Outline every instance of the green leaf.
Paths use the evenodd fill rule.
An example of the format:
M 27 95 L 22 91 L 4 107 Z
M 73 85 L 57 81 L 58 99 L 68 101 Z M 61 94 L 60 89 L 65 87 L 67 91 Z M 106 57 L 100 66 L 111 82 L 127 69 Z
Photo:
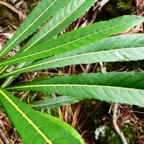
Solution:
M 37 112 L 30 108 L 26 105 L 3 89 L 0 89 L 0 101 L 4 107 L 9 117 L 12 121 L 14 125 L 19 133 L 22 139 L 23 144 L 61 144 L 83 144 L 83 142 L 79 135 L 72 127 L 58 119 L 51 116 L 47 114 L 42 114 L 44 113 Z
M 62 0 L 64 1 L 56 0 L 42 0 L 34 9 L 22 24 L 18 30 L 17 30 L 13 36 L 3 48 L 0 53 L 0 58 L 1 58 L 8 52 L 16 46 L 22 41 L 26 38 L 31 34 L 41 25 L 48 19 L 52 16 L 64 6 L 70 0 Z
M 66 6 L 55 14 L 41 30 L 30 39 L 27 44 L 23 47 L 23 51 L 27 51 L 29 49 L 33 46 L 39 44 L 43 43 L 42 42 L 50 40 L 50 39 L 58 34 L 59 34 L 59 32 L 68 26 L 75 20 L 79 17 L 91 7 L 97 0 L 71 0 Z
M 62 106 L 76 103 L 83 99 L 83 97 L 78 97 L 64 96 L 58 96 L 60 97 L 50 98 L 47 100 L 43 100 L 34 102 L 29 106 L 35 109 L 41 110 L 42 109 L 49 109 L 58 107 Z
M 27 42 L 25 46 L 24 46 L 22 51 L 26 51 L 32 47 L 33 46 L 37 44 L 41 44 L 42 42 L 47 41 L 56 35 L 62 30 L 68 26 L 75 20 L 91 7 L 97 0 L 71 0 L 65 7 L 56 13 L 54 17 L 52 17 L 44 27 Z M 4 72 L 6 70 L 7 66 L 5 68 L 0 71 L 0 73 Z
M 142 60 L 144 57 L 144 35 L 142 34 L 138 34 L 134 35 L 125 35 L 117 36 L 109 38 L 106 38 L 97 42 L 82 48 L 61 54 L 42 60 L 36 62 L 31 65 L 18 69 L 0 76 L 0 78 L 6 77 L 10 75 L 18 74 L 31 71 L 46 69 L 60 67 L 76 64 L 88 64 L 98 62 L 108 62 L 123 61 L 138 60 Z
M 75 97 L 80 96 L 82 96 L 86 98 L 92 98 L 97 99 L 103 101 L 121 103 L 129 104 L 133 105 L 144 106 L 144 73 L 142 73 L 136 72 L 138 73 L 130 72 L 122 72 L 124 73 L 118 72 L 113 72 L 111 73 L 107 73 L 87 74 L 83 74 L 71 76 L 61 76 L 53 78 L 44 79 L 44 80 L 35 81 L 15 86 L 7 89 L 11 90 L 15 90 L 19 91 L 24 90 L 48 92 L 61 94 L 66 95 L 70 95 Z
M 71 32 L 67 33 L 64 35 L 62 35 L 55 39 L 53 39 L 47 42 L 47 41 L 39 45 L 35 46 L 28 50 L 28 51 L 17 54 L 14 56 L 0 63 L 0 66 L 3 66 L 17 63 L 35 60 L 49 56 L 62 53 L 68 51 L 76 49 L 90 44 L 108 36 L 116 34 L 123 31 L 136 25 L 144 20 L 142 17 L 134 16 L 121 16 L 123 17 L 116 18 L 108 21 L 100 22 L 96 23 L 86 27 L 80 28 Z

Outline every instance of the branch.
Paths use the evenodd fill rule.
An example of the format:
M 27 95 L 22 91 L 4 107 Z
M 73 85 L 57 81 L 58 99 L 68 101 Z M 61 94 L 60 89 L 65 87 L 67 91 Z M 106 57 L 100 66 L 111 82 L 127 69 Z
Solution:
M 123 144 L 128 144 L 125 137 L 123 133 L 119 128 L 117 124 L 117 115 L 118 103 L 114 103 L 113 112 L 113 125 L 115 130 L 119 136 Z

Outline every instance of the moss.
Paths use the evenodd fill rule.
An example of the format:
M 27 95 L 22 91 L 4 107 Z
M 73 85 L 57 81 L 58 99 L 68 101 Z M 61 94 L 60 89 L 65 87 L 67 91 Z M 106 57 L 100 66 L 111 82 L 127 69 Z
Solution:
M 121 143 L 120 139 L 116 133 L 107 126 L 105 125 L 104 125 L 100 126 L 100 127 L 96 129 L 95 133 L 97 141 L 96 142 L 100 144 L 105 144 L 103 143 L 110 144 L 121 144 Z
M 106 125 L 102 125 L 100 126 L 96 129 L 95 134 L 96 142 L 98 142 L 100 144 L 106 143 L 107 144 L 121 144 L 121 141 L 117 133 L 112 129 L 108 126 Z M 135 128 L 129 124 L 125 124 L 121 129 L 123 132 L 128 142 L 128 143 L 133 144 L 135 144 L 136 140 L 135 132 Z
M 130 144 L 135 144 L 136 139 L 135 134 L 135 129 L 132 125 L 128 124 L 125 124 L 122 128 L 122 130 L 125 136 Z
M 97 21 L 106 20 L 120 16 L 129 14 L 133 13 L 133 9 L 134 9 L 133 5 L 133 1 L 131 0 L 112 0 L 108 2 L 102 9 L 100 13 L 97 18 Z

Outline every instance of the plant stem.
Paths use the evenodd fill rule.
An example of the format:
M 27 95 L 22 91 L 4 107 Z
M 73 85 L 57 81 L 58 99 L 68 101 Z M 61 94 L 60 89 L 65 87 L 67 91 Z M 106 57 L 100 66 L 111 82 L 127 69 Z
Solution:
M 118 107 L 118 103 L 114 103 L 113 112 L 113 125 L 115 129 L 115 130 L 119 136 L 123 144 L 128 144 L 126 139 L 123 133 L 119 128 L 117 124 L 117 113 Z

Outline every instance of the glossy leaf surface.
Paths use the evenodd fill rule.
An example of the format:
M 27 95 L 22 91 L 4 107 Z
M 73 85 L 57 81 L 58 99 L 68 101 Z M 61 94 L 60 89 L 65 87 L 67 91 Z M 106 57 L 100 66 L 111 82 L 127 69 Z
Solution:
M 75 97 L 80 96 L 82 96 L 86 98 L 92 98 L 97 99 L 102 101 L 111 102 L 122 103 L 141 106 L 144 106 L 144 73 L 124 72 L 123 73 L 117 72 L 113 72 L 109 73 L 106 73 L 88 74 L 69 76 L 61 76 L 53 78 L 50 78 L 39 81 L 35 81 L 19 85 L 9 88 L 7 89 L 20 91 L 23 90 L 38 91 L 56 93 L 66 95 L 70 95 Z
M 29 50 L 25 52 L 22 52 L 12 57 L 7 60 L 0 63 L 0 66 L 3 66 L 17 63 L 35 60 L 43 58 L 49 56 L 62 53 L 64 52 L 73 50 L 90 44 L 108 36 L 116 34 L 125 30 L 143 21 L 143 19 L 142 17 L 134 16 L 121 16 L 123 17 L 116 18 L 108 21 L 96 23 L 91 25 L 87 27 L 80 28 L 71 32 L 67 33 L 64 35 L 62 35 L 55 39 L 50 40 L 52 41 L 45 42 L 39 45 L 33 47 Z
M 0 58 L 1 58 L 8 52 L 16 46 L 22 41 L 26 38 L 31 34 L 41 25 L 48 19 L 52 16 L 58 11 L 65 5 L 66 5 L 69 0 L 65 0 L 61 1 L 57 0 L 42 0 L 33 10 L 27 18 L 22 24 L 18 30 L 17 30 L 13 36 L 3 48 L 0 52 Z M 54 10 L 57 9 L 57 11 Z
M 0 89 L 0 101 L 5 109 L 9 117 L 13 123 L 20 135 L 24 144 L 61 144 L 59 143 L 66 144 L 72 144 L 74 143 L 79 144 L 83 144 L 83 142 L 79 135 L 72 127 L 58 119 L 47 114 L 42 114 L 44 113 L 37 112 L 30 108 L 19 100 L 3 89 Z
M 71 0 L 68 4 L 59 11 L 57 11 L 57 12 L 39 32 L 33 36 L 23 48 L 23 51 L 27 51 L 29 49 L 33 46 L 39 44 L 43 43 L 42 42 L 50 40 L 53 37 L 57 35 L 61 31 L 68 26 L 75 20 L 79 17 L 91 7 L 97 0 Z
M 135 35 L 125 35 L 117 36 L 109 38 L 106 38 L 97 42 L 82 48 L 72 51 L 61 54 L 42 60 L 36 62 L 31 65 L 24 67 L 20 69 L 17 69 L 4 75 L 0 76 L 0 78 L 6 77 L 10 75 L 39 70 L 53 68 L 66 66 L 76 64 L 88 64 L 98 62 L 108 62 L 123 61 L 138 60 L 142 60 L 144 57 L 144 35 L 142 34 L 137 34 Z
M 35 102 L 30 105 L 31 107 L 39 110 L 43 109 L 47 109 L 56 108 L 64 105 L 68 105 L 71 104 L 76 103 L 83 99 L 82 97 L 78 97 L 64 96 L 58 96 L 60 97 L 50 98 L 48 100 L 44 100 L 38 101 Z

